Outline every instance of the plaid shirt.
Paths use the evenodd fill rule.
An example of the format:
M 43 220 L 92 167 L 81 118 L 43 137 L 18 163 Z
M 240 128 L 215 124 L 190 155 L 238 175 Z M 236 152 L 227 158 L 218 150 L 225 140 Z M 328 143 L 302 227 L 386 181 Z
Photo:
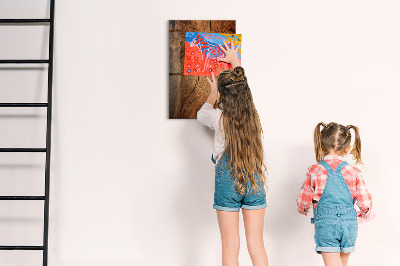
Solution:
M 313 207 L 316 208 L 319 200 L 321 198 L 327 179 L 328 173 L 324 167 L 318 163 L 308 168 L 307 177 L 303 184 L 297 199 L 298 212 L 306 215 L 313 201 Z M 348 186 L 353 198 L 353 204 L 357 202 L 357 205 L 361 212 L 362 217 L 368 217 L 372 204 L 372 198 L 370 194 L 367 190 L 360 170 L 356 167 L 351 165 L 347 165 L 343 167 L 341 172 Z M 323 158 L 334 170 L 344 159 L 343 157 L 336 155 L 328 155 Z

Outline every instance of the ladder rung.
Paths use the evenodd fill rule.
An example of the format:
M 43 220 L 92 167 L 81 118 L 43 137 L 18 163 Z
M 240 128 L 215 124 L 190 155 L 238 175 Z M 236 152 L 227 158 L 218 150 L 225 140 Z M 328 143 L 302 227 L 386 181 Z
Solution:
M 0 250 L 43 250 L 43 246 L 0 246 Z
M 5 60 L 0 60 L 0 64 L 4 64 L 17 63 L 15 64 L 22 63 L 49 63 L 49 60 L 43 59 L 34 59 L 30 60 L 26 59 L 20 59 L 16 60 L 12 59 L 9 59 Z
M 0 107 L 47 107 L 48 105 L 48 103 L 0 103 Z
M 50 19 L 0 19 L 0 23 L 37 23 L 50 22 Z
M 44 200 L 45 198 L 45 196 L 0 196 L 0 200 Z
M 46 148 L 0 148 L 0 152 L 46 152 Z

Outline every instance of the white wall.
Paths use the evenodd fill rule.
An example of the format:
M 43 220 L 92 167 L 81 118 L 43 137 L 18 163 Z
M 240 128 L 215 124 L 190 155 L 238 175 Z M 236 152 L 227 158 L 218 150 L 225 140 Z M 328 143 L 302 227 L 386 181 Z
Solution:
M 400 245 L 399 240 L 397 197 L 400 180 L 398 176 L 398 160 L 399 104 L 400 38 L 398 32 L 400 4 L 396 1 L 246 1 L 143 1 L 57 0 L 56 7 L 54 107 L 52 160 L 50 247 L 50 265 L 70 266 L 93 265 L 187 266 L 220 265 L 220 241 L 215 212 L 212 208 L 213 196 L 213 165 L 210 160 L 213 134 L 195 120 L 168 120 L 168 19 L 237 19 L 237 33 L 243 34 L 242 58 L 265 134 L 266 161 L 270 171 L 265 228 L 265 241 L 271 265 L 322 265 L 322 258 L 314 253 L 313 230 L 309 218 L 297 214 L 295 201 L 308 166 L 314 162 L 312 135 L 314 127 L 319 121 L 358 125 L 361 129 L 366 184 L 373 196 L 377 217 L 373 222 L 360 225 L 357 250 L 351 257 L 351 265 L 393 265 Z M 46 5 L 19 9 L 28 1 L 4 1 L 6 8 L 0 8 L 2 17 L 26 17 L 34 13 L 45 16 Z M 24 50 L 32 50 L 32 58 L 40 45 L 18 41 L 21 47 L 14 45 L 6 52 L 0 51 L 2 57 L 21 56 Z M 1 74 L 1 95 L 15 102 L 16 96 L 4 91 L 16 82 L 8 76 L 21 72 L 11 70 Z M 41 129 L 32 124 L 31 128 L 24 130 L 32 146 L 42 144 Z M 1 137 L 19 144 L 12 130 L 23 128 L 20 123 L 12 127 L 2 123 Z M 240 261 L 242 265 L 251 265 L 245 246 L 244 232 L 241 226 L 242 247 Z M 34 76 L 30 71 L 35 91 L 44 86 L 40 74 Z M 15 186 L 27 183 L 8 180 L 1 187 Z M 15 35 L 9 31 L 0 35 L 3 43 Z M 15 255 L 22 265 L 27 265 L 28 260 Z M 7 234 L 4 239 L 14 242 L 13 234 Z M 41 101 L 39 91 L 31 97 Z M 38 32 L 43 39 L 47 31 Z

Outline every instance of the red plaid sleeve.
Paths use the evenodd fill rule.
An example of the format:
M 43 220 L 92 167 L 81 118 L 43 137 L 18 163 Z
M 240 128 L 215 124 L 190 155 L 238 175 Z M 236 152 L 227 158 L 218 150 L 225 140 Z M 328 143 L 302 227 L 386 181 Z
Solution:
M 356 180 L 356 185 L 357 197 L 356 195 L 357 205 L 361 212 L 363 217 L 367 217 L 369 215 L 369 211 L 372 207 L 372 197 L 370 193 L 368 192 L 362 175 L 360 170 L 358 168 L 354 167 L 354 169 L 357 175 Z
M 311 178 L 310 167 L 308 172 L 307 173 L 307 177 L 302 186 L 299 195 L 297 199 L 297 202 L 298 212 L 302 214 L 307 215 L 307 213 L 311 205 L 314 189 Z

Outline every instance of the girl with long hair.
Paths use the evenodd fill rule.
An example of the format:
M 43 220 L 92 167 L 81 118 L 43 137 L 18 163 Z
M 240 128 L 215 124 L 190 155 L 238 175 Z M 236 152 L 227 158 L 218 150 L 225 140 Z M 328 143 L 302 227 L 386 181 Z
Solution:
M 216 209 L 222 244 L 222 266 L 231 266 L 238 265 L 239 243 L 239 210 L 243 209 L 243 217 L 248 250 L 254 266 L 268 266 L 268 261 L 263 239 L 263 233 L 265 209 L 267 205 L 265 192 L 266 176 L 262 140 L 262 129 L 259 117 L 253 101 L 251 93 L 244 70 L 240 65 L 237 52 L 240 46 L 235 49 L 233 42 L 229 45 L 224 42 L 225 47 L 219 46 L 226 55 L 218 60 L 232 64 L 233 69 L 223 71 L 219 75 L 217 81 L 212 72 L 212 81 L 207 77 L 211 90 L 208 98 L 197 114 L 197 119 L 203 124 L 215 130 L 214 141 L 214 150 L 211 158 L 215 164 L 215 187 L 213 208 Z M 214 108 L 216 102 L 218 107 Z

